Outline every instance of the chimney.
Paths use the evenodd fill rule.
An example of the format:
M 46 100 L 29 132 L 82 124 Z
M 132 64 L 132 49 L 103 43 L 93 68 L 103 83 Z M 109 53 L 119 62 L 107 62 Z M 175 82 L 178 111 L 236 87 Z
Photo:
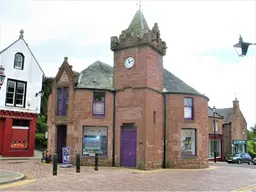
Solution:
M 233 102 L 233 110 L 239 110 L 240 109 L 239 106 L 239 102 L 236 97 L 235 100 Z

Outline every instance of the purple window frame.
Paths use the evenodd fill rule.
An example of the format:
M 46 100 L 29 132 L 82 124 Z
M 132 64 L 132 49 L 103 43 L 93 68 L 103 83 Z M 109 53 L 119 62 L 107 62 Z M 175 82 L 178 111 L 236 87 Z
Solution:
M 194 118 L 194 102 L 193 98 L 189 97 L 185 97 L 184 100 L 184 112 L 185 110 L 185 108 L 190 108 L 191 110 L 191 117 L 190 118 L 186 118 L 185 116 L 185 111 L 184 113 L 184 119 L 187 120 L 193 120 Z M 186 100 L 191 100 L 191 105 L 186 105 Z
M 106 96 L 105 92 L 93 92 L 93 100 L 92 111 L 92 115 L 95 116 L 105 116 L 105 107 L 106 109 L 105 104 Z M 98 104 L 103 104 L 104 110 L 103 108 L 103 113 L 101 114 L 94 112 L 94 108 L 96 104 L 97 105 Z M 95 94 L 97 94 L 98 93 L 102 93 L 102 94 L 104 97 L 104 101 L 96 100 L 95 99 Z
M 67 87 L 60 87 L 62 88 L 57 88 L 57 112 L 56 110 L 57 116 L 67 116 L 68 103 L 69 93 L 69 88 Z

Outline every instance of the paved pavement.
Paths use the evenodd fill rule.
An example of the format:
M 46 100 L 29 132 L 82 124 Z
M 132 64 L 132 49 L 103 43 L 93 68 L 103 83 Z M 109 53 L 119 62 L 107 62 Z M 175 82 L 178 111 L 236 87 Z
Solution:
M 248 189 L 252 192 L 254 187 L 256 190 L 256 169 L 244 169 L 243 167 L 227 166 L 224 164 L 219 164 L 211 169 L 191 170 L 187 170 L 167 169 L 158 171 L 146 172 L 141 171 L 139 172 L 129 169 L 121 168 L 103 167 L 99 167 L 99 171 L 94 171 L 93 167 L 81 167 L 81 173 L 75 173 L 75 167 L 69 168 L 58 168 L 58 176 L 52 176 L 52 166 L 38 163 L 38 161 L 29 160 L 31 161 L 20 161 L 16 164 L 10 162 L 4 161 L 4 167 L 9 170 L 13 170 L 22 172 L 27 176 L 36 180 L 25 185 L 18 186 L 14 186 L 10 188 L 4 188 L 0 186 L 0 190 L 9 191 L 86 191 L 90 190 L 119 191 L 195 191 L 231 191 L 245 187 L 255 185 Z
M 0 185 L 3 184 L 14 182 L 20 180 L 22 180 L 24 178 L 24 174 L 22 173 L 17 172 L 13 171 L 1 170 L 0 168 Z

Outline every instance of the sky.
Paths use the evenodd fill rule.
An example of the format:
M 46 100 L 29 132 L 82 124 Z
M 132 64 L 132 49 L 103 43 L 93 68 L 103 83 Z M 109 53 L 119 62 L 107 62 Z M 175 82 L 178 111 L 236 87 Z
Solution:
M 247 121 L 249 128 L 256 123 L 256 46 L 250 46 L 246 57 L 239 57 L 232 46 L 237 43 L 240 33 L 245 42 L 256 43 L 256 0 L 217 0 L 213 1 L 205 0 L 196 1 L 192 0 L 187 1 L 183 0 L 176 1 L 172 0 L 142 0 L 142 10 L 150 28 L 156 23 L 158 23 L 162 38 L 167 44 L 167 53 L 164 59 L 164 67 L 198 91 L 210 98 L 209 104 L 210 108 L 214 105 L 218 108 L 232 107 L 232 102 L 236 96 L 240 103 L 240 107 Z M 69 59 L 69 64 L 73 66 L 74 70 L 80 72 L 94 62 L 98 60 L 113 66 L 113 53 L 110 49 L 110 36 L 119 36 L 121 31 L 127 29 L 138 8 L 138 1 L 110 1 L 68 0 L 64 1 L 56 0 L 0 0 L 0 6 L 1 36 L 0 43 L 2 50 L 19 38 L 19 30 L 24 29 L 24 38 L 28 44 L 47 76 L 55 77 L 66 55 Z

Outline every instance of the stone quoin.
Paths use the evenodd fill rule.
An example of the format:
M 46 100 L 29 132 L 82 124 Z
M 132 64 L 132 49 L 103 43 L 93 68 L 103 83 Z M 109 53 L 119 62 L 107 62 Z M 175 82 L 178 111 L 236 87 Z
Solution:
M 159 27 L 157 23 L 150 29 L 141 10 L 138 10 L 128 28 L 118 36 L 111 37 L 111 49 L 114 54 L 114 68 L 100 61 L 95 62 L 80 73 L 74 72 L 66 56 L 52 84 L 52 92 L 48 100 L 48 124 L 49 128 L 48 143 L 48 150 L 52 153 L 58 153 L 58 161 L 62 162 L 61 151 L 62 147 L 69 146 L 71 150 L 72 162 L 75 163 L 75 154 L 79 153 L 81 157 L 81 165 L 93 164 L 95 152 L 99 154 L 99 165 L 134 167 L 145 170 L 163 167 L 184 168 L 208 168 L 208 98 L 188 85 L 163 67 L 163 57 L 166 53 L 167 45 L 161 38 Z

